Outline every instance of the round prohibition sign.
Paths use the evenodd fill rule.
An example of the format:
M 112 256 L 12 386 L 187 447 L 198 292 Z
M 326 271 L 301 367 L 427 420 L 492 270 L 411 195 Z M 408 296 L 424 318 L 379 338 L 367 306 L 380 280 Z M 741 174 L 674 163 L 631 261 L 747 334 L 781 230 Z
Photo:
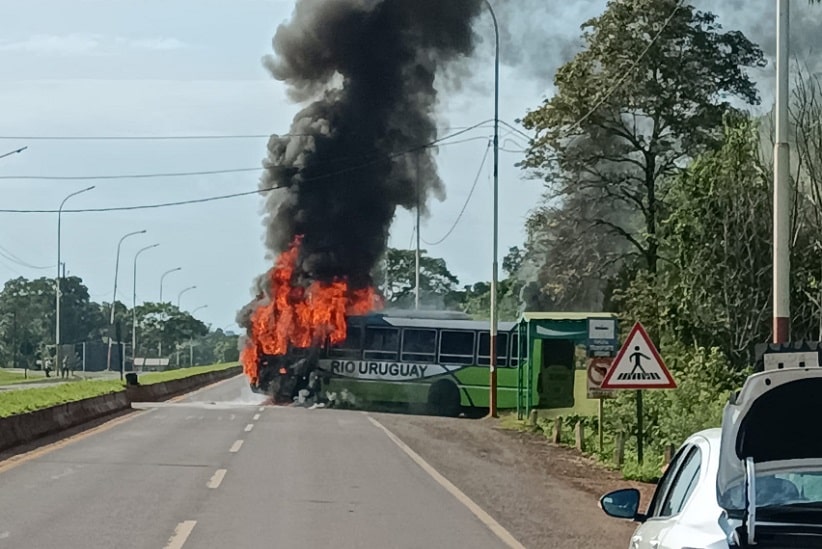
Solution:
M 598 387 L 602 384 L 613 359 L 609 357 L 597 357 L 590 360 L 588 371 L 588 378 L 590 382 Z

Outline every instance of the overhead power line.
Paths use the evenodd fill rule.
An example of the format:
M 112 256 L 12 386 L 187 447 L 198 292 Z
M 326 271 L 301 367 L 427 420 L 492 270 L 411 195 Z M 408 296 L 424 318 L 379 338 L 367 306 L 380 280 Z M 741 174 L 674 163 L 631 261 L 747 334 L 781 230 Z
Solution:
M 475 190 L 481 175 L 489 153 L 492 143 L 489 141 L 474 181 L 467 197 L 459 213 L 451 227 L 442 238 L 433 242 L 422 239 L 425 244 L 432 246 L 438 245 L 445 241 L 453 232 L 460 222 L 463 215 L 466 210 Z
M 63 209 L 62 213 L 94 213 L 151 209 L 197 204 L 236 198 L 261 193 L 266 193 L 282 187 L 273 186 L 254 190 L 214 196 L 160 203 L 128 206 L 73 209 Z M 484 121 L 475 125 L 456 132 L 423 145 L 420 145 L 408 150 L 388 155 L 389 159 L 412 153 L 434 146 L 439 142 L 461 135 L 488 122 Z M 384 161 L 386 158 L 379 158 L 372 161 L 309 178 L 304 178 L 303 181 L 307 182 L 330 178 L 362 169 Z M 57 209 L 14 209 L 7 208 L 0 209 L 0 213 L 34 214 L 57 213 Z M 255 168 L 259 170 L 264 168 Z
M 216 170 L 193 171 L 181 172 L 161 172 L 137 174 L 119 174 L 97 175 L 59 176 L 17 175 L 8 175 L 0 176 L 0 180 L 8 180 L 12 179 L 27 180 L 105 180 L 159 178 L 164 177 L 182 177 L 212 175 L 251 172 L 256 172 L 265 169 L 261 166 L 252 168 L 235 168 Z
M 27 262 L 6 248 L 0 245 L 0 256 L 13 263 L 17 265 L 31 269 L 40 270 L 46 270 L 54 268 L 56 266 L 38 266 Z
M 70 176 L 30 175 L 0 175 L 0 180 L 45 180 L 56 181 L 142 179 L 170 177 L 184 177 L 217 175 L 239 173 L 257 172 L 262 171 L 264 166 L 253 167 L 233 168 L 226 169 L 174 172 L 163 172 L 136 174 L 75 175 Z M 393 158 L 428 148 L 462 143 L 479 139 L 486 139 L 482 137 L 477 137 L 454 141 L 449 140 L 481 127 L 493 120 L 485 120 L 479 123 L 461 129 L 450 134 L 406 151 L 392 154 L 388 158 Z M 361 157 L 362 161 L 375 156 Z M 350 158 L 344 160 L 357 160 L 357 158 Z M 345 159 L 335 159 L 336 163 Z M 375 161 L 381 161 L 380 157 Z
M 48 135 L 31 135 L 27 136 L 1 135 L 0 139 L 38 140 L 47 141 L 155 141 L 178 140 L 213 140 L 252 139 L 269 138 L 273 135 L 280 137 L 310 137 L 317 134 L 293 133 L 282 134 L 260 133 L 252 133 L 248 134 L 211 134 L 165 135 Z M 449 131 L 467 129 L 474 126 L 446 126 L 439 129 Z M 508 124 L 501 119 L 501 123 Z M 483 123 L 494 122 L 489 120 Z

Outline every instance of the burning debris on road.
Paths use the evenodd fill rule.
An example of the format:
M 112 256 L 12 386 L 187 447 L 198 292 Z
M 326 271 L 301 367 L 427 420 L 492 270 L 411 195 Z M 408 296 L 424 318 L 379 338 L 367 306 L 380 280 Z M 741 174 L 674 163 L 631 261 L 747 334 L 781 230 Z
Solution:
M 382 305 L 370 276 L 386 248 L 390 225 L 398 206 L 411 209 L 417 206 L 417 192 L 423 208 L 428 195 L 444 198 L 444 187 L 437 173 L 432 145 L 438 139 L 434 115 L 437 97 L 435 78 L 446 64 L 468 56 L 473 50 L 475 38 L 470 24 L 481 8 L 483 0 L 298 0 L 291 21 L 279 27 L 272 43 L 277 56 L 266 57 L 263 62 L 275 78 L 286 83 L 293 100 L 309 104 L 293 120 L 290 134 L 270 137 L 260 189 L 269 190 L 265 204 L 266 244 L 276 265 L 257 281 L 257 298 L 239 312 L 238 321 L 248 333 L 242 344 L 242 361 L 252 385 L 263 386 L 262 369 L 285 374 L 296 368 L 307 378 L 315 352 L 296 363 L 287 357 L 291 349 L 314 349 L 346 338 L 346 314 L 364 314 Z

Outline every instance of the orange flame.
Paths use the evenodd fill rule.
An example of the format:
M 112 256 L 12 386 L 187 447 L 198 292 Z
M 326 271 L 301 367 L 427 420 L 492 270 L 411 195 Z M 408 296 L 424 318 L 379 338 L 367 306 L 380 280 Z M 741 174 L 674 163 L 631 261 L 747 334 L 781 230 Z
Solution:
M 308 287 L 294 286 L 292 282 L 303 236 L 296 236 L 289 249 L 281 254 L 269 274 L 269 289 L 270 301 L 259 306 L 251 315 L 250 339 L 240 355 L 245 373 L 252 383 L 258 383 L 258 354 L 281 355 L 286 353 L 290 347 L 303 348 L 325 344 L 327 340 L 332 344 L 341 343 L 346 337 L 346 315 L 356 315 L 365 314 L 382 306 L 382 300 L 373 288 L 350 289 L 346 280 L 336 279 L 330 283 L 314 281 Z

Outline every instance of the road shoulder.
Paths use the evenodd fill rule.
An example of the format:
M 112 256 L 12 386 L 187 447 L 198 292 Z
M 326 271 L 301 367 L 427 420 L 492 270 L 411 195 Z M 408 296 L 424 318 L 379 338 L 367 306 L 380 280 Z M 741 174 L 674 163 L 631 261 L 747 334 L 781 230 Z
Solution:
M 630 485 L 639 486 L 646 497 L 650 487 L 620 480 L 619 476 L 569 448 L 553 445 L 533 435 L 500 429 L 495 420 L 472 420 L 385 414 L 371 414 L 381 423 L 508 530 L 526 547 L 575 548 L 587 544 L 601 548 L 625 549 L 636 524 L 609 519 L 597 506 L 598 497 L 609 490 Z

